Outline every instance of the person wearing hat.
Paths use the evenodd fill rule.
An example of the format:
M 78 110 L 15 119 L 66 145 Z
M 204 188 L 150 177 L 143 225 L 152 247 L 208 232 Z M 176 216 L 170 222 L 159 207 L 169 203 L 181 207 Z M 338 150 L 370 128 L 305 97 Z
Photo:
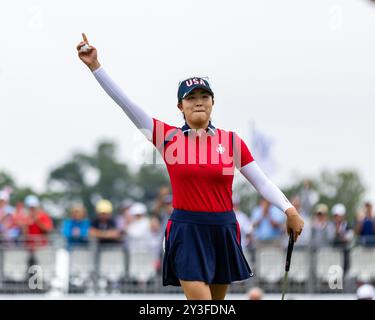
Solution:
M 350 259 L 349 255 L 350 251 L 349 246 L 351 241 L 353 240 L 354 232 L 353 228 L 349 224 L 346 218 L 346 209 L 345 205 L 341 203 L 337 203 L 332 207 L 331 211 L 333 216 L 334 232 L 333 245 L 338 248 L 342 248 L 344 261 L 343 260 L 344 274 L 349 268 Z
M 129 213 L 130 219 L 129 227 L 127 229 L 127 234 L 131 233 L 134 237 L 138 237 L 139 236 L 147 230 L 149 230 L 150 225 L 149 224 L 149 220 L 147 214 L 147 208 L 144 204 L 139 202 L 134 202 L 129 209 Z
M 31 194 L 27 196 L 24 201 L 28 213 L 27 218 L 23 223 L 23 232 L 25 236 L 27 245 L 30 249 L 34 249 L 39 246 L 43 246 L 48 244 L 48 234 L 52 231 L 53 227 L 53 221 L 49 216 L 40 206 L 40 202 L 37 196 Z
M 83 41 L 77 45 L 78 56 L 87 66 L 102 87 L 123 110 L 134 124 L 159 151 L 167 167 L 172 189 L 174 210 L 168 222 L 165 232 L 165 251 L 163 263 L 163 285 L 181 286 L 187 299 L 224 299 L 231 282 L 245 280 L 252 276 L 252 272 L 246 260 L 241 247 L 239 230 L 232 203 L 232 187 L 235 168 L 267 199 L 285 213 L 288 232 L 297 240 L 303 229 L 303 221 L 298 212 L 280 190 L 265 175 L 257 165 L 244 141 L 234 132 L 216 128 L 211 121 L 211 116 L 214 106 L 214 93 L 208 80 L 200 77 L 191 77 L 180 81 L 177 92 L 177 107 L 186 123 L 181 127 L 173 126 L 151 117 L 141 108 L 130 100 L 126 95 L 113 81 L 98 61 L 96 48 L 88 43 L 87 37 L 83 33 Z
M 153 258 L 152 265 L 153 268 L 158 269 L 160 265 L 160 258 L 159 254 L 160 250 L 160 244 L 162 237 L 161 226 L 159 221 L 156 216 L 151 217 L 148 215 L 148 211 L 146 205 L 140 202 L 136 202 L 129 208 L 130 221 L 125 230 L 129 253 L 130 253 L 130 261 L 134 253 L 145 253 Z
M 144 251 L 144 247 L 145 248 L 150 245 L 151 233 L 151 221 L 147 213 L 147 208 L 144 204 L 139 202 L 135 202 L 129 209 L 129 214 L 131 218 L 129 223 L 126 229 L 126 236 L 128 237 L 129 245 L 129 250 L 133 251 L 141 249 Z
M 333 206 L 331 210 L 333 217 L 334 226 L 335 226 L 334 244 L 338 246 L 343 246 L 347 244 L 352 240 L 353 236 L 353 231 L 349 225 L 347 220 L 346 217 L 346 208 L 342 203 L 338 203 Z
M 120 236 L 120 231 L 116 228 L 116 223 L 112 216 L 113 208 L 112 204 L 109 200 L 101 199 L 96 203 L 95 208 L 97 214 L 96 218 L 92 221 L 89 233 L 90 237 L 95 238 L 99 244 L 111 244 L 118 243 Z
M 313 211 L 313 217 L 311 235 L 312 248 L 317 249 L 322 247 L 331 246 L 334 236 L 334 227 L 332 222 L 329 218 L 329 209 L 327 205 L 322 203 L 318 203 L 315 207 Z

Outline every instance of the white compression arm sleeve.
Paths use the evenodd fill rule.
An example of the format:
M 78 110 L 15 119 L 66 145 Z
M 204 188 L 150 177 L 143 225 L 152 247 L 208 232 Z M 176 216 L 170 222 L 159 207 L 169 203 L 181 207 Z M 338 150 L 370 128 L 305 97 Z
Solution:
M 139 106 L 132 102 L 122 90 L 116 84 L 106 72 L 103 68 L 104 67 L 100 67 L 92 72 L 93 74 L 102 87 L 106 92 L 123 110 L 129 118 L 135 125 L 139 129 L 140 129 L 149 141 L 152 141 L 153 125 L 153 119 L 143 110 Z
M 276 185 L 270 181 L 256 163 L 257 162 L 253 161 L 252 162 L 241 168 L 240 171 L 245 178 L 249 181 L 262 196 L 264 198 L 284 212 L 289 208 L 293 207 L 292 205 L 286 197 Z

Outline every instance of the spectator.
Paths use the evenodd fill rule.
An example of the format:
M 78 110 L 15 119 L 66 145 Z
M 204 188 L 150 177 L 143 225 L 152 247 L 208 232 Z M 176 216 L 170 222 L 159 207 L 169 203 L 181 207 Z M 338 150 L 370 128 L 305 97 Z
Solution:
M 252 211 L 251 220 L 254 230 L 254 234 L 256 245 L 281 245 L 281 237 L 285 228 L 283 228 L 285 219 L 284 214 L 280 210 L 273 206 L 265 199 L 261 197 L 260 204 Z
M 113 244 L 118 242 L 120 238 L 121 233 L 116 227 L 116 223 L 112 216 L 113 207 L 110 201 L 103 199 L 97 202 L 95 207 L 97 216 L 93 221 L 90 228 L 89 235 L 97 240 L 99 244 Z
M 1 229 L 2 231 L 2 241 L 8 245 L 16 244 L 22 235 L 22 227 L 21 227 L 15 223 L 14 218 L 14 214 L 15 210 L 12 206 L 8 206 L 5 210 L 6 215 L 3 218 Z
M 122 202 L 119 209 L 120 209 L 120 213 L 117 218 L 116 221 L 117 228 L 122 231 L 125 230 L 129 222 L 130 217 L 129 212 L 130 209 L 134 201 L 130 199 L 126 199 L 122 201 Z
M 356 293 L 357 299 L 358 300 L 374 300 L 375 298 L 375 290 L 373 286 L 369 284 L 363 284 L 358 288 Z
M 33 251 L 39 247 L 48 245 L 48 234 L 52 231 L 53 227 L 53 223 L 50 217 L 44 210 L 40 208 L 40 203 L 38 198 L 34 195 L 28 195 L 25 199 L 25 205 L 27 209 L 28 214 L 25 220 L 22 225 L 23 231 L 24 237 L 25 235 L 26 246 L 29 250 Z M 34 264 L 31 256 L 30 265 Z
M 349 266 L 349 245 L 352 240 L 354 235 L 353 231 L 350 227 L 346 219 L 346 209 L 344 205 L 340 203 L 333 205 L 332 209 L 334 229 L 334 233 L 333 244 L 335 247 L 339 247 L 343 249 L 343 256 L 344 260 L 343 264 L 344 268 L 344 274 L 348 270 Z
M 120 233 L 120 237 L 122 238 L 124 248 L 127 250 L 128 246 L 127 241 L 126 230 L 131 218 L 129 212 L 131 207 L 134 202 L 134 201 L 130 199 L 126 199 L 122 201 L 122 202 L 119 209 L 120 209 L 120 213 L 117 218 L 116 221 L 116 226 Z
M 156 198 L 151 210 L 151 214 L 154 216 L 158 216 L 161 221 L 161 211 L 163 210 L 164 204 L 163 202 L 165 197 L 169 195 L 170 193 L 171 192 L 169 187 L 165 185 L 159 188 L 158 194 L 157 198 Z
M 11 239 L 13 242 L 17 243 L 23 240 L 22 238 L 23 234 L 23 227 L 22 227 L 28 220 L 28 216 L 25 210 L 25 208 L 23 202 L 18 202 L 12 215 L 11 223 L 9 227 L 9 232 Z
M 329 219 L 328 212 L 329 210 L 327 205 L 321 203 L 316 206 L 314 211 L 312 224 L 311 239 L 312 247 L 315 249 L 323 247 L 330 246 L 332 243 L 334 236 L 334 228 L 333 224 Z
M 350 242 L 353 238 L 353 231 L 348 224 L 348 223 L 346 219 L 346 209 L 344 205 L 340 203 L 338 203 L 332 207 L 333 220 L 335 233 L 334 234 L 333 244 L 336 246 L 345 246 L 350 243 Z
M 9 223 L 9 219 L 11 212 L 12 214 L 13 209 L 9 204 L 9 193 L 5 191 L 0 191 L 0 243 L 2 240 L 6 240 L 6 235 L 5 235 L 8 223 Z
M 248 294 L 248 300 L 262 300 L 263 298 L 264 293 L 263 292 L 259 287 L 254 287 L 249 290 L 247 296 Z
M 129 212 L 131 217 L 130 222 L 126 230 L 129 252 L 148 252 L 149 254 L 154 256 L 154 264 L 155 268 L 160 268 L 160 258 L 159 254 L 160 250 L 162 236 L 161 227 L 159 220 L 155 217 L 150 219 L 147 215 L 147 210 L 146 206 L 142 203 L 137 202 L 132 205 Z
M 126 232 L 128 240 L 129 246 L 129 251 L 143 251 L 147 250 L 151 252 L 150 247 L 152 246 L 151 241 L 151 221 L 147 214 L 147 208 L 143 203 L 137 202 L 131 206 L 129 213 L 131 217 L 130 222 L 127 227 Z M 156 229 L 160 230 L 160 225 L 159 223 Z M 153 223 L 155 224 L 155 219 Z
M 372 204 L 370 202 L 366 202 L 365 205 L 365 212 L 363 217 L 358 217 L 357 220 L 356 229 L 356 233 L 359 237 L 359 241 L 361 245 L 368 246 L 374 246 L 375 244 L 375 217 L 374 217 Z
M 5 191 L 0 191 L 0 223 L 2 218 L 2 217 L 6 215 L 5 211 L 7 206 L 9 206 L 8 201 L 9 203 L 9 194 Z
M 233 210 L 235 213 L 240 229 L 241 241 L 241 245 L 243 249 L 244 250 L 250 246 L 252 240 L 251 236 L 253 229 L 250 219 L 245 213 L 241 211 L 239 207 L 240 203 L 240 197 L 234 195 L 232 200 L 233 204 Z
M 67 248 L 70 249 L 75 246 L 80 246 L 88 244 L 88 240 L 90 224 L 85 207 L 81 204 L 73 205 L 70 211 L 70 217 L 63 221 L 62 230 L 62 235 L 66 238 L 67 242 Z

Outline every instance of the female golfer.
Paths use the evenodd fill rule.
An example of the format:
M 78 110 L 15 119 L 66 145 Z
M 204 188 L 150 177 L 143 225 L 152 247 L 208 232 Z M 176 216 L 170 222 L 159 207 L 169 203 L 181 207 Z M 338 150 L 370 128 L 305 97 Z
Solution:
M 197 300 L 224 299 L 228 288 L 231 282 L 245 280 L 253 275 L 242 251 L 239 227 L 232 206 L 232 185 L 235 166 L 258 191 L 261 195 L 285 213 L 287 218 L 287 230 L 296 240 L 302 231 L 303 221 L 297 211 L 283 194 L 263 173 L 257 165 L 245 143 L 235 133 L 215 128 L 210 120 L 214 102 L 214 94 L 207 80 L 196 77 L 190 78 L 180 82 L 177 95 L 178 99 L 177 107 L 183 115 L 186 123 L 181 127 L 171 126 L 148 115 L 138 106 L 132 102 L 110 77 L 98 61 L 96 48 L 90 45 L 84 33 L 83 40 L 77 47 L 79 57 L 89 68 L 102 87 L 124 111 L 133 123 L 160 152 L 167 167 L 172 187 L 174 210 L 165 229 L 163 271 L 163 285 L 181 286 L 187 298 Z

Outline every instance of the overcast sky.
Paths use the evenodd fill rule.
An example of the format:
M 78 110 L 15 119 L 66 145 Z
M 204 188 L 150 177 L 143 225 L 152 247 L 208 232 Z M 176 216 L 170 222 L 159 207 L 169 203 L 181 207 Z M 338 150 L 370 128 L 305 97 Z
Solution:
M 85 32 L 91 44 L 97 47 L 100 62 L 127 94 L 150 114 L 170 124 L 182 125 L 181 115 L 176 107 L 176 93 L 178 81 L 192 75 L 209 76 L 216 96 L 212 123 L 218 127 L 236 131 L 249 143 L 249 123 L 253 122 L 275 141 L 274 152 L 278 170 L 272 178 L 280 187 L 290 184 L 295 176 L 314 175 L 324 169 L 358 169 L 371 192 L 367 195 L 375 202 L 375 131 L 373 127 L 375 112 L 375 6 L 364 0 L 278 0 L 186 1 L 166 0 L 114 1 L 21 1 L 1 0 L 0 5 L 0 134 L 1 138 L 0 169 L 11 173 L 18 183 L 30 185 L 40 190 L 44 184 L 49 170 L 65 161 L 76 150 L 92 152 L 98 140 L 111 139 L 119 144 L 119 158 L 135 167 L 134 144 L 143 139 L 117 105 L 105 94 L 89 71 L 77 57 L 75 46 L 81 39 L 81 32 Z

